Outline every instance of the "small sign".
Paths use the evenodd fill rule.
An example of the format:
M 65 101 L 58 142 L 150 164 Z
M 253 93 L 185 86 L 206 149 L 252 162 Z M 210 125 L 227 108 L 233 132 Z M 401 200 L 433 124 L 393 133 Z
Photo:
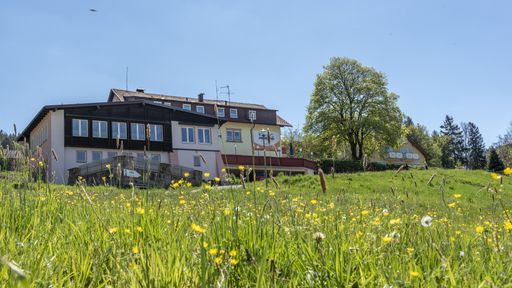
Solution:
M 123 169 L 123 172 L 124 176 L 135 178 L 137 178 L 141 176 L 137 171 L 129 169 Z

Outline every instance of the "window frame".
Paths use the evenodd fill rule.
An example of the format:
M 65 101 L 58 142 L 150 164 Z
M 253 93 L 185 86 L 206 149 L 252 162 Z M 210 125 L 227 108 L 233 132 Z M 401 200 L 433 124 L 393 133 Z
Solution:
M 248 116 L 249 120 L 254 121 L 257 119 L 257 111 L 255 110 L 249 110 L 248 112 Z M 251 115 L 254 115 L 254 117 L 251 117 Z
M 237 119 L 238 117 L 238 109 L 236 108 L 230 108 L 229 110 L 230 114 L 230 118 L 232 118 Z
M 182 109 L 185 110 L 192 111 L 192 105 L 187 103 L 183 103 L 182 105 Z M 189 108 L 186 108 L 187 107 Z
M 89 136 L 88 132 L 89 120 L 85 119 L 73 118 L 72 121 L 72 136 L 75 137 L 87 137 Z M 75 121 L 77 121 L 78 125 L 78 133 L 79 134 L 75 135 L 75 131 L 74 127 L 75 125 Z M 82 132 L 82 123 L 84 122 L 86 123 L 85 128 L 85 136 Z
M 91 161 L 97 161 L 102 160 L 103 158 L 103 151 L 92 151 L 91 154 Z M 95 160 L 95 154 L 96 154 L 99 153 L 99 159 L 97 159 Z
M 193 155 L 193 166 L 196 167 L 201 167 L 201 157 L 198 155 Z
M 205 106 L 201 105 L 196 105 L 196 112 L 198 113 L 205 114 Z M 203 110 L 201 111 L 198 110 Z
M 127 124 L 126 122 L 112 121 L 111 124 L 112 139 L 118 139 L 117 135 L 114 135 L 114 124 L 115 126 L 120 140 L 126 140 L 128 135 L 127 134 Z M 120 137 L 122 136 L 122 133 L 120 133 L 121 127 L 123 127 L 124 125 L 124 137 Z M 120 124 L 125 124 L 123 125 Z
M 217 117 L 225 118 L 225 107 L 217 107 L 217 109 L 216 113 Z M 220 113 L 220 111 L 222 108 L 222 113 Z
M 181 142 L 184 144 L 195 144 L 195 127 L 187 126 L 182 126 L 181 129 Z M 183 133 L 184 129 L 183 131 L 184 128 L 186 132 L 186 139 L 183 139 L 184 134 Z M 192 135 L 192 141 L 190 141 L 190 135 Z M 190 129 L 192 129 L 192 133 L 190 133 Z
M 150 141 L 155 142 L 163 142 L 164 140 L 164 136 L 163 125 L 159 124 L 149 124 L 150 128 Z M 158 136 L 156 127 L 157 128 L 159 127 L 160 129 L 160 138 L 155 136 Z M 153 137 L 154 136 L 156 137 Z
M 87 150 L 76 150 L 75 153 L 75 157 L 76 163 L 87 163 L 87 157 L 88 159 L 87 155 L 87 153 L 88 155 Z M 79 153 L 82 153 L 83 152 L 85 156 L 83 161 L 80 161 L 78 155 L 79 157 Z
M 143 123 L 138 123 L 132 122 L 134 123 L 130 123 L 130 140 L 137 141 L 145 141 L 146 139 L 145 131 L 146 129 L 146 125 Z M 140 133 L 139 129 L 140 125 L 142 128 L 142 135 L 143 135 L 142 139 L 139 139 Z M 133 128 L 134 126 L 137 127 L 135 135 L 138 137 L 136 138 L 134 138 Z
M 198 138 L 197 136 L 198 142 L 198 144 L 205 145 L 210 145 L 212 144 L 211 129 L 209 128 L 199 128 L 198 126 L 197 130 Z M 208 142 L 205 141 L 205 132 L 208 131 Z M 201 141 L 201 136 L 199 135 L 202 135 L 203 139 L 203 141 Z
M 107 139 L 108 137 L 108 121 L 102 120 L 92 120 L 92 137 L 94 138 Z M 102 130 L 102 124 L 104 124 L 105 131 Z M 98 128 L 98 131 L 95 131 L 95 128 Z M 95 132 L 97 132 L 97 134 L 95 137 Z
M 242 133 L 241 129 L 231 128 L 227 128 L 226 131 L 226 142 L 240 143 L 244 142 L 242 140 Z M 236 131 L 238 134 L 239 132 L 239 140 L 236 140 L 234 136 Z M 230 131 L 232 135 L 231 140 L 229 138 L 228 134 Z

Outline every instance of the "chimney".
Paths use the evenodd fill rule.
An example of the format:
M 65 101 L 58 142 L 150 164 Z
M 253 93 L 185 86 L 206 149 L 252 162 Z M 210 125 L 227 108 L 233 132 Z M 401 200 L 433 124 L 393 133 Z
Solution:
M 137 87 L 136 92 L 142 93 L 145 93 L 145 90 L 142 88 L 138 88 Z
M 204 93 L 199 93 L 198 96 L 198 102 L 204 102 Z

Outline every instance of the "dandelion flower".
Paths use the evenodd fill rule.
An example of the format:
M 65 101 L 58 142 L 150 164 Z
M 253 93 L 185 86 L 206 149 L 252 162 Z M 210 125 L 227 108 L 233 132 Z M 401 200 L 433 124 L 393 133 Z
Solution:
M 411 271 L 410 270 L 409 275 L 411 278 L 419 277 L 420 275 L 420 273 L 415 271 Z
M 233 266 L 237 265 L 239 261 L 236 259 L 231 259 L 229 262 L 231 266 Z
M 208 172 L 204 172 L 203 175 L 205 178 L 209 178 L 210 177 L 210 173 Z
M 369 213 L 369 211 L 368 210 L 364 210 L 361 212 L 361 215 L 365 216 L 363 215 L 368 215 Z
M 382 238 L 382 242 L 383 240 L 384 244 L 387 244 L 393 241 L 393 238 L 391 236 L 387 235 L 383 237 Z
M 39 161 L 38 164 L 41 168 L 42 167 L 44 166 L 44 163 L 41 161 Z
M 220 265 L 222 263 L 223 259 L 222 257 L 216 257 L 214 261 L 216 263 L 214 264 Z
M 132 253 L 134 254 L 138 254 L 139 252 L 139 251 L 138 247 L 134 246 L 133 248 L 132 246 Z
M 112 235 L 113 234 L 117 233 L 118 229 L 117 227 L 112 227 L 114 228 L 110 228 L 109 231 Z
M 186 203 L 186 200 L 182 199 L 179 201 L 179 204 L 183 204 L 182 205 Z
M 236 257 L 237 255 L 237 251 L 235 250 L 233 250 L 229 252 L 229 255 L 232 257 Z
M 144 208 L 140 207 L 137 207 L 136 209 L 136 213 L 140 215 L 144 214 Z
M 194 223 L 192 223 L 191 226 L 192 230 L 198 233 L 202 234 L 206 232 L 206 228 L 204 228 Z
M 409 255 L 411 255 L 414 251 L 415 249 L 410 247 L 409 246 L 406 250 Z
M 454 202 L 450 203 L 447 205 L 449 208 L 455 208 L 456 207 L 456 203 Z
M 432 222 L 433 218 L 429 216 L 428 215 L 424 216 L 421 220 L 421 225 L 424 227 L 428 227 L 432 226 Z
M 389 222 L 390 225 L 396 225 L 401 223 L 401 219 L 399 218 L 394 218 L 396 219 L 391 219 Z
M 319 202 L 318 201 L 314 199 L 309 202 L 314 205 L 315 205 Z
M 186 178 L 190 176 L 190 173 L 188 172 L 184 172 L 183 176 Z
M 141 226 L 137 226 L 136 229 L 139 233 L 142 233 L 143 232 L 143 228 Z
M 335 207 L 335 204 L 331 202 L 331 204 L 330 202 L 328 206 L 331 210 L 332 209 Z
M 475 232 L 479 234 L 482 234 L 484 231 L 484 227 L 479 225 L 480 226 L 476 226 L 475 228 Z
M 208 253 L 213 256 L 217 255 L 218 251 L 218 249 L 214 248 L 213 248 L 209 250 Z
M 111 165 L 110 164 L 106 164 L 105 167 L 110 170 L 111 169 Z
M 206 249 L 209 245 L 209 243 L 205 241 L 203 243 L 203 248 L 205 248 Z
M 503 170 L 503 174 L 508 176 L 512 174 L 512 168 L 508 167 Z
M 238 167 L 240 171 L 244 171 L 245 170 L 245 166 L 241 165 Z
M 454 196 L 453 194 L 454 198 L 460 198 L 463 196 L 460 194 L 454 194 Z
M 512 222 L 510 221 L 505 221 L 504 224 L 504 228 L 507 230 L 512 230 Z
M 492 173 L 490 174 L 492 179 L 494 180 L 498 180 L 501 179 L 501 175 L 500 177 L 497 173 Z
M 214 180 L 216 183 L 219 183 L 221 179 L 219 177 L 215 177 Z

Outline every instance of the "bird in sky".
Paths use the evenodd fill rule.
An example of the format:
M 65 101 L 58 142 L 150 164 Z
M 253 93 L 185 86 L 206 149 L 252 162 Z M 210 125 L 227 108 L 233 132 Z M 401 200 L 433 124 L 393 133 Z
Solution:
M 95 9 L 89 9 L 90 12 L 97 12 L 97 10 Z

